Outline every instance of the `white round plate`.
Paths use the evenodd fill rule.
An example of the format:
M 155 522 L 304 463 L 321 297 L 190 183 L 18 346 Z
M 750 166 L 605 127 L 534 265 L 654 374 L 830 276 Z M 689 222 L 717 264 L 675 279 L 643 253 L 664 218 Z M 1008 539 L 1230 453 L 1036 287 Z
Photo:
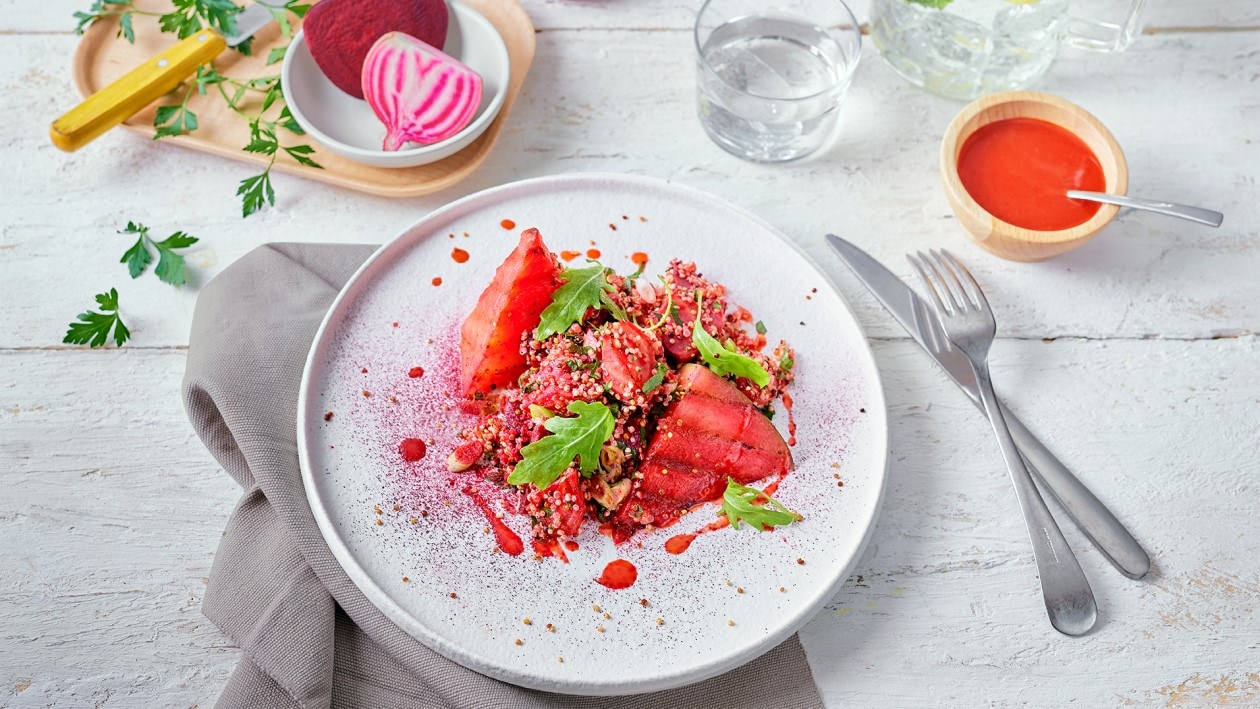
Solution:
M 510 64 L 506 45 L 495 27 L 479 12 L 456 0 L 448 0 L 450 20 L 443 51 L 478 73 L 483 79 L 483 96 L 472 121 L 455 136 L 437 143 L 394 151 L 381 150 L 386 129 L 365 100 L 356 98 L 342 91 L 325 76 L 313 59 L 302 32 L 298 32 L 289 45 L 282 68 L 282 87 L 286 104 L 296 120 L 311 137 L 335 153 L 353 161 L 379 167 L 404 168 L 432 163 L 452 155 L 470 144 L 485 131 L 499 111 L 505 99 L 510 77 Z
M 334 555 L 366 596 L 388 617 L 426 646 L 475 671 L 526 687 L 573 694 L 613 695 L 647 692 L 689 684 L 737 667 L 777 645 L 811 618 L 845 581 L 873 528 L 885 481 L 887 424 L 882 390 L 870 349 L 852 312 L 826 276 L 788 238 L 754 215 L 709 194 L 645 177 L 579 174 L 522 181 L 471 195 L 430 214 L 376 252 L 342 290 L 319 329 L 302 378 L 297 435 L 303 476 L 315 518 Z M 665 552 L 665 540 L 716 520 L 717 505 L 705 506 L 668 529 L 641 534 L 617 548 L 588 521 L 568 562 L 530 557 L 528 519 L 508 512 L 503 520 L 527 542 L 526 553 L 515 557 L 497 552 L 485 518 L 461 489 L 472 482 L 497 510 L 504 508 L 498 491 L 475 474 L 449 474 L 445 461 L 460 428 L 470 423 L 451 396 L 458 375 L 458 326 L 526 227 L 537 227 L 552 251 L 599 249 L 604 264 L 627 274 L 634 252 L 648 253 L 647 276 L 654 277 L 674 258 L 696 262 L 705 277 L 727 285 L 729 301 L 747 308 L 766 325 L 771 343 L 785 338 L 796 350 L 794 469 L 774 496 L 804 516 L 804 521 L 767 532 L 725 529 L 702 535 L 680 556 Z M 595 582 L 606 564 L 619 557 L 635 564 L 639 577 L 632 587 L 614 592 Z M 397 447 L 406 436 L 430 441 L 427 456 L 417 463 L 403 462 Z M 784 432 L 789 420 L 781 405 L 773 421 Z M 452 259 L 454 248 L 470 254 L 465 264 Z

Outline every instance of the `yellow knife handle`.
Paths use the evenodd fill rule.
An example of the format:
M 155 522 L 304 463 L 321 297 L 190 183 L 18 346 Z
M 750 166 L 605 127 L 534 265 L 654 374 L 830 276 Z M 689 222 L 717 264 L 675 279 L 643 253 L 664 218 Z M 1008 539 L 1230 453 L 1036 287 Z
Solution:
M 52 123 L 50 133 L 53 144 L 63 151 L 73 152 L 124 121 L 154 101 L 173 90 L 196 71 L 197 67 L 210 61 L 226 48 L 226 41 L 222 35 L 213 29 L 203 28 L 95 93 Z

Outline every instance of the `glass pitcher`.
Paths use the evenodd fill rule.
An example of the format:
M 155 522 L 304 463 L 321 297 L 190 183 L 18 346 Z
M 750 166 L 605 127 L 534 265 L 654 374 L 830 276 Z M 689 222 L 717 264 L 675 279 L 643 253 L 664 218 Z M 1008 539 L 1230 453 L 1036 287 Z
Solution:
M 1146 0 L 1092 0 L 1088 3 L 1077 3 L 1102 16 L 1085 19 L 1071 14 L 1067 0 L 871 0 L 870 36 L 891 68 L 912 83 L 947 98 L 969 100 L 985 94 L 1026 88 L 1047 71 L 1062 44 L 1103 52 L 1125 50 L 1141 31 L 1141 16 Z

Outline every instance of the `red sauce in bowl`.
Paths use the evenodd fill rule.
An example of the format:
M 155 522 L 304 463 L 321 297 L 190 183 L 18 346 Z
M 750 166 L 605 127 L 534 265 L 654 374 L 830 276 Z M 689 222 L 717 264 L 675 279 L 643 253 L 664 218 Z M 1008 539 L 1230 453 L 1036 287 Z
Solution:
M 1067 190 L 1105 191 L 1105 179 L 1099 159 L 1080 138 L 1064 128 L 1044 120 L 1018 117 L 997 121 L 979 128 L 966 139 L 958 155 L 957 171 L 963 186 L 982 208 L 999 219 L 1016 226 L 1039 231 L 1054 231 L 1071 228 L 1087 221 L 1097 213 L 1100 204 L 1066 197 Z

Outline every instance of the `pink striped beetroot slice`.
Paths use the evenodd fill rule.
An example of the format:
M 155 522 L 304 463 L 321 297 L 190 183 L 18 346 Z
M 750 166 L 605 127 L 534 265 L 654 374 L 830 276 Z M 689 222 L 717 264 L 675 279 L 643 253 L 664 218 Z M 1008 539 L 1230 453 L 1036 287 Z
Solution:
M 477 73 L 435 47 L 402 32 L 391 32 L 380 38 L 371 48 L 363 65 L 362 88 L 367 101 L 386 128 L 383 150 L 398 151 L 407 143 L 433 144 L 454 136 L 472 121 L 482 98 L 483 80 Z

